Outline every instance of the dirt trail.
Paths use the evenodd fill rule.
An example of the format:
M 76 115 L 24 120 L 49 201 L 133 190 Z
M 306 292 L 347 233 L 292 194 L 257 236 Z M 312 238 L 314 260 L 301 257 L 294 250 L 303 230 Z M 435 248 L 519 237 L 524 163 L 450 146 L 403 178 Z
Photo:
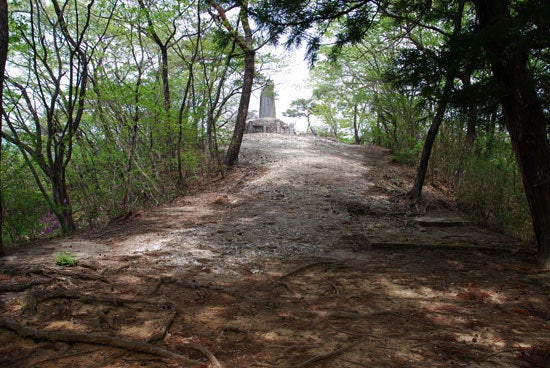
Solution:
M 313 137 L 256 134 L 245 136 L 239 167 L 208 188 L 153 210 L 140 212 L 102 231 L 12 249 L 0 262 L 0 312 L 5 328 L 0 329 L 0 367 L 164 367 L 191 366 L 175 357 L 129 348 L 112 347 L 104 338 L 117 337 L 122 341 L 147 341 L 173 353 L 206 363 L 207 354 L 184 344 L 195 344 L 208 349 L 227 367 L 546 367 L 550 359 L 550 276 L 536 267 L 531 253 L 515 240 L 468 223 L 444 195 L 428 187 L 425 205 L 413 206 L 400 196 L 412 180 L 412 169 L 391 163 L 387 150 L 369 146 L 351 146 Z M 47 337 L 29 339 L 18 337 L 6 327 L 8 319 L 41 331 L 59 330 L 104 337 L 98 344 L 53 342 Z M 64 269 L 54 264 L 55 255 L 65 250 L 78 257 L 78 266 Z

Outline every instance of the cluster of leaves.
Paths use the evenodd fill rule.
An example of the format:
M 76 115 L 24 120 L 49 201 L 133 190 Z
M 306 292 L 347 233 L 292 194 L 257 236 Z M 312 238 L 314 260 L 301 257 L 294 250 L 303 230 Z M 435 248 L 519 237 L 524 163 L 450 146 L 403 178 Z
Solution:
M 114 1 L 68 2 L 31 0 L 23 2 L 15 1 L 10 4 L 10 50 L 4 94 L 4 108 L 2 188 L 5 219 L 2 231 L 9 241 L 15 242 L 72 230 L 79 226 L 100 226 L 141 206 L 161 203 L 183 192 L 196 177 L 224 170 L 220 158 L 227 141 L 242 82 L 243 61 L 235 45 L 203 1 Z
M 396 161 L 418 164 L 428 130 L 440 107 L 447 80 L 451 81 L 448 98 L 443 108 L 443 120 L 430 162 L 429 171 L 447 179 L 456 190 L 458 200 L 485 222 L 527 238 L 533 237 L 530 215 L 519 169 L 511 147 L 499 98 L 504 92 L 503 87 L 494 81 L 488 61 L 492 59 L 483 46 L 489 37 L 512 37 L 529 52 L 531 71 L 535 77 L 540 102 L 548 101 L 549 60 L 547 53 L 548 39 L 543 40 L 548 23 L 540 14 L 546 14 L 550 8 L 538 2 L 511 2 L 515 11 L 513 32 L 493 29 L 480 33 L 474 5 L 465 1 L 445 2 L 437 1 L 387 2 L 378 6 L 370 3 L 341 3 L 337 1 L 303 2 L 301 20 L 287 9 L 284 1 L 272 6 L 264 2 L 258 16 L 273 31 L 283 23 L 302 25 L 292 29 L 303 37 L 288 36 L 299 41 L 310 37 L 317 61 L 313 69 L 312 87 L 314 91 L 311 99 L 300 106 L 312 106 L 309 117 L 341 140 L 359 143 L 374 143 L 390 148 Z M 313 29 L 306 25 L 317 17 L 323 18 L 325 26 Z M 275 22 L 265 18 L 268 9 Z M 307 8 L 315 2 L 317 9 Z M 327 46 L 321 46 L 322 39 Z

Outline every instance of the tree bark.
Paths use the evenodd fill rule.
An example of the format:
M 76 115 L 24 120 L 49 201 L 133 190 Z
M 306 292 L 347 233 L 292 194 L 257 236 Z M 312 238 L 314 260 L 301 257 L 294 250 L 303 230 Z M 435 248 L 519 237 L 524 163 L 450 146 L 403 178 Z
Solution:
M 175 34 L 175 28 L 163 43 L 155 29 L 154 24 L 148 9 L 143 0 L 138 0 L 140 8 L 145 14 L 147 22 L 146 32 L 160 49 L 161 63 L 160 68 L 164 102 L 164 111 L 169 112 L 171 108 L 171 98 L 169 82 L 169 68 L 168 53 L 169 43 Z
M 355 104 L 354 109 L 353 124 L 354 132 L 354 136 L 355 144 L 360 145 L 361 143 L 361 139 L 359 135 L 358 116 L 358 106 L 356 105 Z
M 170 44 L 176 33 L 176 27 L 173 28 L 164 41 L 160 37 L 155 28 L 153 20 L 150 13 L 143 0 L 138 0 L 140 8 L 145 14 L 147 22 L 147 26 L 145 29 L 146 34 L 149 36 L 160 49 L 160 70 L 162 87 L 164 110 L 166 114 L 164 117 L 166 120 L 166 130 L 160 134 L 165 140 L 169 154 L 167 158 L 175 156 L 177 150 L 174 146 L 172 136 L 172 126 L 170 114 L 171 110 L 171 97 L 169 75 L 169 64 L 168 51 Z
M 187 122 L 190 108 L 189 96 L 192 90 L 192 86 L 194 78 L 194 67 L 200 48 L 201 37 L 203 33 L 202 28 L 201 13 L 200 15 L 201 5 L 198 1 L 196 5 L 197 7 L 197 23 L 196 27 L 197 33 L 193 51 L 190 59 L 188 63 L 188 76 L 182 99 L 180 104 L 177 123 L 178 125 L 178 138 L 176 146 L 177 174 L 177 186 L 182 193 L 185 191 L 185 176 L 182 155 L 184 147 L 183 140 L 184 142 L 184 122 Z
M 426 139 L 417 171 L 417 175 L 412 189 L 408 194 L 411 198 L 417 200 L 421 198 L 422 190 L 433 146 L 445 113 L 448 104 L 450 100 L 455 77 L 458 75 L 458 64 L 452 59 L 445 75 L 445 83 L 442 94 L 437 109 L 426 137 Z M 453 36 L 458 36 L 462 29 L 462 18 L 465 4 L 465 0 L 459 0 L 457 12 L 454 21 Z
M 138 141 L 138 137 L 139 123 L 141 119 L 140 105 L 141 86 L 144 72 L 143 69 L 144 58 L 143 45 L 141 35 L 138 31 L 138 38 L 141 50 L 140 60 L 138 60 L 136 52 L 132 51 L 134 62 L 137 68 L 137 79 L 134 88 L 134 112 L 131 127 L 128 127 L 129 139 L 129 146 L 127 150 L 127 161 L 125 182 L 125 186 L 121 201 L 123 210 L 128 214 L 131 209 L 129 203 L 132 174 Z
M 423 149 L 417 170 L 417 173 L 413 187 L 408 194 L 412 199 L 417 200 L 421 198 L 424 183 L 427 172 L 429 161 L 435 140 L 443 120 L 444 114 L 451 96 L 452 88 L 456 72 L 450 70 L 447 74 L 445 84 L 442 95 L 439 101 L 437 109 L 427 134 Z
M 244 79 L 238 111 L 237 117 L 233 134 L 226 156 L 226 165 L 231 166 L 235 165 L 237 163 L 241 145 L 246 125 L 246 119 L 248 115 L 248 109 L 251 96 L 254 78 L 255 62 L 255 51 L 251 49 L 245 52 L 245 68 Z
M 54 212 L 60 223 L 61 229 L 63 233 L 70 233 L 76 229 L 76 225 L 74 221 L 72 207 L 69 198 L 67 188 L 65 175 L 66 171 L 65 169 L 55 170 L 54 176 L 50 178 L 52 188 L 55 207 L 54 208 Z
M 538 247 L 538 259 L 543 267 L 550 270 L 550 144 L 547 131 L 548 122 L 544 115 L 541 103 L 537 96 L 533 77 L 528 68 L 529 51 L 518 40 L 513 27 L 509 0 L 473 0 L 481 30 L 491 36 L 485 40 L 483 45 L 489 56 L 494 79 L 500 85 L 502 93 L 499 97 L 502 107 L 506 125 L 519 166 L 527 199 L 530 209 L 534 231 Z
M 8 14 L 8 7 L 7 0 L 0 0 L 0 132 L 2 131 L 3 105 L 3 92 L 5 68 L 9 43 Z M 3 213 L 3 195 L 1 189 L 0 190 L 0 252 L 2 252 L 3 244 L 3 238 L 2 234 L 4 218 Z M 0 137 L 0 173 L 2 166 L 2 143 Z M 0 189 L 2 187 L 1 176 L 0 178 Z
M 233 166 L 238 162 L 238 158 L 246 125 L 246 120 L 248 115 L 248 111 L 254 79 L 255 69 L 255 51 L 253 47 L 253 37 L 248 18 L 248 1 L 244 0 L 241 4 L 241 8 L 239 16 L 244 34 L 244 38 L 235 34 L 235 41 L 239 46 L 245 55 L 245 66 L 243 84 L 235 126 L 230 144 L 226 155 L 225 162 L 227 166 Z M 212 6 L 217 9 L 223 24 L 229 32 L 235 33 L 228 21 L 225 13 L 219 5 L 213 1 L 208 1 Z

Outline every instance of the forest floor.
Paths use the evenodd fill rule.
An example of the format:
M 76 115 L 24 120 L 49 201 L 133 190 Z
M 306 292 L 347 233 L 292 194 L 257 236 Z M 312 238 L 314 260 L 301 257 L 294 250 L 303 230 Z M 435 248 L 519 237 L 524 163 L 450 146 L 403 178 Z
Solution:
M 428 185 L 422 206 L 407 201 L 403 195 L 414 178 L 414 169 L 392 163 L 388 151 L 374 146 L 353 146 L 308 136 L 245 135 L 239 166 L 225 177 L 167 205 L 135 213 L 101 231 L 83 231 L 72 236 L 10 248 L 0 260 L 0 367 L 343 367 L 550 367 L 550 274 L 537 267 L 532 250 L 516 240 L 469 223 L 466 215 L 457 209 L 441 182 Z M 64 250 L 79 260 L 75 267 L 58 267 L 54 260 Z

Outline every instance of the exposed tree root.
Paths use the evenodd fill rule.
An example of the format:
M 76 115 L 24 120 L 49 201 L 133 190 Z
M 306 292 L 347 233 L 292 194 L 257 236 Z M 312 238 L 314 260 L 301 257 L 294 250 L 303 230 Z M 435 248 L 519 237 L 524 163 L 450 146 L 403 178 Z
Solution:
M 186 365 L 195 366 L 204 366 L 204 362 L 198 361 L 170 351 L 160 347 L 146 342 L 129 340 L 125 340 L 119 337 L 83 333 L 68 331 L 55 331 L 41 330 L 25 326 L 22 324 L 12 319 L 4 317 L 0 317 L 0 327 L 14 331 L 20 336 L 26 338 L 45 340 L 57 342 L 80 343 L 102 345 L 125 349 L 135 352 L 151 354 L 164 358 L 172 359 Z M 182 344 L 182 348 L 198 351 L 205 355 L 210 362 L 212 368 L 223 368 L 222 365 L 208 349 L 202 346 L 194 344 Z
M 319 311 L 319 313 L 322 317 L 329 318 L 334 318 L 355 319 L 363 319 L 372 316 L 371 314 L 364 314 L 356 312 L 342 311 Z
M 162 340 L 173 322 L 177 313 L 175 303 L 171 301 L 163 301 L 154 303 L 147 300 L 122 298 L 113 296 L 107 296 L 91 295 L 75 291 L 63 289 L 49 291 L 37 291 L 30 293 L 27 297 L 26 303 L 23 309 L 24 314 L 26 312 L 34 313 L 39 303 L 49 299 L 60 298 L 75 299 L 86 302 L 98 302 L 112 304 L 116 306 L 124 304 L 139 304 L 137 303 L 158 307 L 162 309 L 170 308 L 171 312 L 169 316 L 160 331 L 149 337 L 146 341 L 150 343 Z M 111 319 L 102 311 L 98 311 L 99 323 L 104 322 L 112 329 L 116 329 Z
M 302 368 L 309 367 L 316 363 L 324 360 L 329 359 L 344 353 L 350 350 L 359 344 L 361 342 L 356 342 L 339 349 L 330 352 L 325 354 L 315 356 L 301 363 L 295 365 L 287 366 L 277 366 L 272 368 Z
M 93 350 L 79 351 L 65 354 L 52 357 L 50 357 L 37 361 L 32 362 L 27 366 L 30 367 L 36 367 L 36 366 L 47 362 L 59 360 L 77 356 L 80 356 L 90 354 L 97 352 L 97 348 Z
M 296 293 L 292 290 L 292 289 L 288 283 L 280 281 L 281 282 L 277 282 L 276 286 L 281 286 L 286 289 L 290 292 L 294 294 Z
M 110 285 L 110 280 L 102 275 L 89 273 L 90 272 L 82 272 L 82 270 L 75 272 L 62 269 L 54 269 L 47 267 L 32 266 L 30 267 L 21 267 L 13 268 L 7 271 L 11 274 L 20 274 L 29 275 L 33 274 L 38 275 L 42 275 L 45 277 L 52 279 L 59 275 L 78 279 L 95 281 L 99 281 Z M 84 268 L 90 268 L 89 266 Z
M 366 336 L 370 337 L 374 337 L 376 336 L 369 335 L 363 334 L 365 333 L 347 331 L 340 329 L 329 323 L 328 322 L 328 326 L 337 332 L 339 332 L 350 336 L 357 337 L 366 337 Z
M 335 261 L 331 260 L 320 260 L 322 261 L 317 261 L 309 263 L 305 265 L 303 265 L 281 276 L 280 279 L 285 278 L 298 273 L 309 268 L 320 265 L 331 264 L 335 264 Z
M 46 269 L 43 274 L 50 277 L 57 274 L 74 278 L 86 280 L 99 281 L 110 285 L 110 280 L 105 277 L 101 275 L 96 274 L 92 274 L 84 272 L 80 272 L 78 273 L 70 271 L 62 270 Z
M 204 290 L 210 290 L 226 292 L 228 291 L 226 288 L 219 286 L 207 284 L 201 284 L 193 280 L 188 279 L 184 280 L 177 279 L 169 276 L 162 276 L 158 278 L 154 278 L 155 282 L 151 290 L 147 294 L 147 296 L 150 296 L 159 290 L 160 286 L 163 284 L 173 284 L 187 288 L 195 290 L 201 290 L 207 292 Z M 147 276 L 139 275 L 142 277 L 152 279 L 151 277 Z
M 318 346 L 315 344 L 296 344 L 298 345 L 281 346 L 281 348 L 284 348 L 283 353 L 286 354 L 293 352 L 300 351 L 304 351 L 315 348 Z
M 370 313 L 361 313 L 352 311 L 334 310 L 317 310 L 315 311 L 308 311 L 308 313 L 314 314 L 320 317 L 325 318 L 331 318 L 354 319 L 365 319 L 387 314 L 391 314 L 400 317 L 404 317 L 397 312 L 391 311 L 378 311 Z
M 96 362 L 96 364 L 89 368 L 98 368 L 106 366 L 109 366 L 109 363 L 113 362 L 118 359 L 124 357 L 129 352 L 126 350 L 120 350 L 100 361 Z
M 99 302 L 107 304 L 111 304 L 116 306 L 124 304 L 142 304 L 165 308 L 175 309 L 175 306 L 173 302 L 167 300 L 158 302 L 154 302 L 144 299 L 132 299 L 114 296 L 91 295 L 74 290 L 60 289 L 49 291 L 35 291 L 28 294 L 27 299 L 28 303 L 31 299 L 35 305 L 46 300 L 59 298 L 76 299 L 85 302 Z
M 0 284 L 0 293 L 9 292 L 21 292 L 26 290 L 32 287 L 33 286 L 43 284 L 49 282 L 49 280 L 43 280 L 45 281 L 38 280 L 34 280 L 25 283 L 17 284 L 12 283 L 6 284 Z
M 116 330 L 116 328 L 112 320 L 107 314 L 102 311 L 97 311 L 96 314 L 98 317 L 98 325 L 100 326 L 102 322 L 108 325 L 112 330 Z
M 151 296 L 153 294 L 158 291 L 163 282 L 163 278 L 161 276 L 155 283 L 151 289 L 147 294 L 147 296 Z
M 338 360 L 340 360 L 346 362 L 350 364 L 356 365 L 362 367 L 368 368 L 371 367 L 367 365 L 360 362 L 355 361 L 342 358 L 338 358 Z
M 86 272 L 76 272 L 60 269 L 54 269 L 46 267 L 33 267 L 31 268 L 24 268 L 14 269 L 13 271 L 29 275 L 32 274 L 39 274 L 49 278 L 53 278 L 57 275 L 67 276 L 73 278 L 86 280 L 99 281 L 105 283 L 110 284 L 110 280 L 103 276 L 98 274 L 94 274 Z
M 171 277 L 162 277 L 155 280 L 155 283 L 151 289 L 147 294 L 149 296 L 157 292 L 161 285 L 165 283 L 168 284 L 173 284 L 195 290 L 202 296 L 207 296 L 210 290 L 217 292 L 226 294 L 239 299 L 269 308 L 275 308 L 278 304 L 268 300 L 264 300 L 244 295 L 242 291 L 232 289 L 217 285 L 207 284 L 201 284 L 193 280 L 178 280 Z
M 163 340 L 166 335 L 166 334 L 173 322 L 177 313 L 175 308 L 174 308 L 166 321 L 160 331 L 156 333 L 149 337 L 146 341 L 150 343 Z
M 484 362 L 495 356 L 505 353 L 510 353 L 515 351 L 518 349 L 505 349 L 493 353 L 486 356 L 479 361 Z

